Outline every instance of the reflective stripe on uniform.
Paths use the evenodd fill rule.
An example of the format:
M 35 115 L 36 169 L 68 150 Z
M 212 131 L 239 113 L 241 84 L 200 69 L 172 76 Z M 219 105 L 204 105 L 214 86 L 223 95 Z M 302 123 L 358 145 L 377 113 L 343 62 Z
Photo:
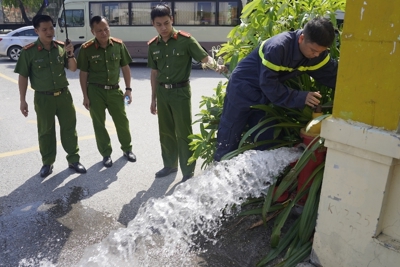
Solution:
M 287 71 L 291 72 L 295 70 L 297 70 L 295 69 L 288 67 L 276 65 L 265 59 L 263 54 L 262 49 L 264 45 L 267 40 L 264 40 L 261 44 L 259 48 L 259 55 L 262 61 L 262 64 L 266 66 L 268 68 L 275 71 Z M 320 68 L 330 61 L 330 54 L 328 54 L 325 59 L 320 62 L 319 64 L 312 66 L 301 66 L 296 69 L 300 71 L 311 71 L 316 70 Z

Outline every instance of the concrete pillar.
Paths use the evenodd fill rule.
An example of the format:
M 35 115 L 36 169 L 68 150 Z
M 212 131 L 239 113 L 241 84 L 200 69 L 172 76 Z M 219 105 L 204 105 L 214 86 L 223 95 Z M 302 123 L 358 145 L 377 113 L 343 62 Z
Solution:
M 338 77 L 333 113 L 333 118 L 323 121 L 321 136 L 326 139 L 325 144 L 328 148 L 316 230 L 311 260 L 316 266 L 333 267 L 393 267 L 400 266 L 400 207 L 398 203 L 400 198 L 400 136 L 398 132 L 400 111 L 400 1 L 360 0 L 347 0 Z

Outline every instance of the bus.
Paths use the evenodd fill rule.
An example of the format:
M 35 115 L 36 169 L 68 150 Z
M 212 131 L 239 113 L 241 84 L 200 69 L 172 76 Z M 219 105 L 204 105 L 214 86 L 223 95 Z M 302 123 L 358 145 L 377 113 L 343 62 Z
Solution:
M 103 1 L 81 0 L 65 0 L 65 11 L 61 7 L 56 24 L 56 40 L 66 40 L 66 34 L 65 25 L 67 28 L 68 37 L 74 45 L 75 55 L 79 54 L 80 45 L 94 37 L 90 28 L 89 22 L 92 17 L 98 15 L 105 17 L 110 25 L 111 36 L 123 40 L 129 51 L 134 62 L 144 62 L 147 58 L 148 47 L 147 42 L 158 34 L 156 30 L 152 25 L 150 15 L 151 9 L 160 3 L 168 5 L 171 9 L 174 21 L 174 25 L 177 29 L 190 33 L 201 45 L 207 52 L 211 52 L 212 49 L 227 41 L 227 36 L 234 26 L 240 24 L 240 16 L 243 5 L 242 0 L 175 0 L 167 2 L 155 2 L 143 0 L 107 0 Z

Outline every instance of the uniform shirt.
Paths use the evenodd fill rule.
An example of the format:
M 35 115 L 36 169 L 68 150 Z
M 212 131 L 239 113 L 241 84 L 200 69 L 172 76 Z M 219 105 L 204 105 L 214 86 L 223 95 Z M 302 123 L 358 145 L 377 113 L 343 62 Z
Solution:
M 148 42 L 149 46 L 148 53 L 148 65 L 150 68 L 158 70 L 158 74 L 157 81 L 161 83 L 166 83 L 170 84 L 183 82 L 188 80 L 190 75 L 192 62 L 192 58 L 198 61 L 200 61 L 209 55 L 208 54 L 195 39 L 187 33 L 173 29 L 171 37 L 167 42 L 163 41 L 160 35 L 154 38 Z
M 285 81 L 296 76 L 306 73 L 312 77 L 318 82 L 331 88 L 335 88 L 337 72 L 337 61 L 330 59 L 329 51 L 325 51 L 315 58 L 311 59 L 306 58 L 300 51 L 298 41 L 303 30 L 296 30 L 296 31 L 281 33 L 265 41 L 238 64 L 233 73 L 229 82 L 227 91 L 229 96 L 230 87 L 236 87 L 239 94 L 247 99 L 250 104 L 259 103 L 266 104 L 270 103 L 289 108 L 303 108 L 305 104 L 305 100 L 308 92 L 292 89 L 284 85 Z
M 106 85 L 113 85 L 118 84 L 120 76 L 120 68 L 125 66 L 132 62 L 131 57 L 124 43 L 120 40 L 111 36 L 109 39 L 109 43 L 106 48 L 102 48 L 96 39 L 94 38 L 83 44 L 82 44 L 77 61 L 77 65 L 80 70 L 88 73 L 88 83 L 94 83 Z
M 65 69 L 68 65 L 68 61 L 63 42 L 57 41 L 52 42 L 50 50 L 46 50 L 38 38 L 34 43 L 26 45 L 22 50 L 14 71 L 24 77 L 29 77 L 31 86 L 35 91 L 56 91 L 69 85 L 66 76 Z

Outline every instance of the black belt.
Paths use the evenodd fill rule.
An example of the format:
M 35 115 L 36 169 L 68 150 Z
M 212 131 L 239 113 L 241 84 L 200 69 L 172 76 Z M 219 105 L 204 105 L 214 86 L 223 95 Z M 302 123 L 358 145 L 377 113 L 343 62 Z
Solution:
M 167 89 L 179 88 L 184 87 L 189 85 L 189 80 L 187 80 L 187 81 L 179 83 L 171 84 L 159 83 L 161 86 Z
M 69 87 L 65 87 L 63 88 L 62 88 L 58 91 L 54 92 L 48 91 L 36 91 L 34 92 L 39 92 L 37 93 L 48 95 L 59 96 L 62 92 L 67 90 L 68 88 Z
M 111 85 L 106 85 L 94 83 L 89 83 L 92 84 L 100 88 L 108 90 L 115 89 L 119 89 L 119 87 L 120 89 L 119 84 Z

